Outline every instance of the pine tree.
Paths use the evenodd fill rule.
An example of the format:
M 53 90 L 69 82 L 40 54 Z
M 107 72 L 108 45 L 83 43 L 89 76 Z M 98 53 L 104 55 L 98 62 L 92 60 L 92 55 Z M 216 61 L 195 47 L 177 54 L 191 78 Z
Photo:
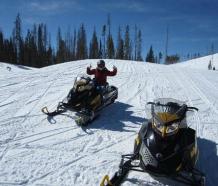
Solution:
M 119 26 L 118 33 L 117 46 L 116 55 L 116 59 L 123 59 L 124 57 L 124 42 L 121 35 L 121 29 Z
M 168 64 L 173 64 L 179 62 L 180 58 L 180 56 L 176 54 L 177 55 L 171 55 L 167 56 L 166 61 L 165 63 Z
M 103 49 L 102 58 L 106 58 L 106 25 L 103 25 L 102 31 L 103 43 Z
M 190 59 L 190 54 L 188 52 L 187 57 L 187 59 Z
M 107 57 L 110 59 L 114 59 L 115 55 L 114 43 L 113 40 L 112 35 L 109 35 L 107 41 Z
M 90 43 L 90 47 L 89 58 L 91 59 L 95 59 L 99 58 L 99 48 L 98 44 L 99 46 L 97 37 L 96 32 L 96 31 L 94 28 L 92 39 Z
M 124 46 L 124 59 L 129 60 L 130 60 L 132 55 L 131 52 L 131 44 L 129 31 L 129 27 L 127 24 L 125 33 Z
M 31 63 L 29 47 L 29 42 L 31 37 L 31 33 L 29 29 L 28 28 L 27 35 L 25 38 L 24 47 L 24 59 L 23 64 L 25 65 L 29 65 L 29 67 Z
M 110 14 L 108 14 L 107 20 L 108 32 L 107 41 L 107 45 L 106 54 L 104 54 L 108 57 L 107 58 L 111 59 L 115 58 L 115 50 L 114 45 L 113 38 L 111 34 L 111 23 Z
M 37 25 L 35 24 L 34 23 L 32 33 L 33 37 L 33 41 L 37 46 L 37 39 L 38 41 L 37 34 Z
M 154 54 L 153 50 L 152 46 L 151 46 L 148 53 L 146 57 L 146 62 L 156 63 L 155 62 Z
M 9 40 L 9 50 L 7 51 L 9 51 L 7 56 L 9 57 L 8 60 L 8 62 L 13 63 L 15 63 L 16 59 L 16 51 L 13 44 L 13 40 L 11 37 Z
M 15 62 L 17 64 L 36 67 L 41 67 L 47 65 L 51 64 L 50 63 L 48 59 L 51 59 L 52 51 L 51 45 L 48 46 L 47 39 L 47 29 L 45 24 L 41 24 L 37 26 L 38 25 L 34 24 L 32 31 L 29 29 L 27 30 L 27 34 L 25 38 L 24 39 L 22 38 L 21 27 L 21 21 L 19 13 L 16 17 L 15 24 L 13 29 L 12 36 L 9 40 L 3 38 L 3 35 L 0 31 L 0 59 L 4 58 L 4 61 L 7 61 L 11 63 Z
M 43 47 L 44 57 L 47 49 L 48 42 L 47 37 L 47 28 L 45 24 L 42 24 L 43 30 Z
M 74 29 L 73 43 L 72 54 L 72 59 L 74 60 L 78 59 L 76 57 L 76 41 L 77 39 L 76 34 L 76 30 Z
M 65 37 L 65 46 L 66 44 L 65 53 L 66 61 L 71 61 L 72 57 L 72 41 L 73 43 L 70 31 L 70 27 L 69 26 Z
M 23 60 L 23 64 L 26 66 L 32 66 L 34 67 L 33 61 L 36 60 L 38 60 L 32 55 L 32 51 L 34 47 L 33 46 L 31 42 L 33 37 L 32 33 L 28 28 L 27 34 L 24 41 L 24 46 L 23 50 L 24 50 Z
M 161 60 L 163 56 L 161 52 L 159 52 L 158 58 L 158 62 L 160 65 L 161 61 Z
M 142 37 L 141 30 L 139 30 L 137 36 L 137 46 L 136 44 L 137 48 L 137 55 L 136 60 L 139 61 L 143 61 L 141 54 L 141 49 L 142 41 Z
M 48 65 L 52 65 L 53 63 L 53 53 L 51 45 L 49 43 L 49 46 L 46 54 L 48 54 L 46 56 L 47 60 L 46 60 L 48 63 Z
M 76 53 L 77 59 L 86 59 L 88 57 L 87 46 L 86 32 L 83 24 L 82 24 L 78 32 L 77 37 L 77 46 Z
M 0 29 L 0 61 L 3 61 L 4 57 L 4 37 L 2 32 Z
M 41 23 L 38 27 L 38 39 L 37 43 L 38 51 L 38 67 L 42 67 L 43 66 L 42 62 L 43 64 L 43 50 L 44 52 L 43 47 L 43 35 L 42 26 Z
M 53 64 L 53 53 L 51 45 L 51 35 L 49 34 L 48 49 L 46 51 L 46 60 L 47 64 L 45 65 L 49 65 L 48 66 Z
M 17 53 L 16 54 L 16 59 L 17 59 L 16 63 L 19 64 L 21 63 L 21 53 L 20 49 L 22 48 L 22 43 L 23 45 L 22 40 L 21 25 L 21 20 L 19 12 L 16 17 L 15 24 L 15 26 L 13 30 L 13 42 Z
M 111 34 L 111 31 L 110 33 L 111 29 L 111 21 L 110 14 L 107 15 L 107 19 L 108 31 L 108 38 Z
M 57 45 L 56 61 L 56 63 L 61 63 L 65 61 L 66 59 L 66 45 L 63 39 L 62 38 L 61 30 L 62 29 L 58 28 L 57 41 L 58 44 Z
M 37 42 L 37 28 L 35 24 L 32 32 L 32 36 L 30 42 L 29 46 L 30 45 L 31 52 L 31 56 L 32 60 L 31 64 L 33 67 L 37 67 L 38 65 L 39 60 L 38 59 L 39 53 L 38 55 Z
M 38 61 L 37 66 L 39 67 L 43 67 L 47 65 L 48 65 L 47 56 L 47 30 L 46 25 L 41 23 L 41 24 L 38 25 L 37 40 L 37 45 Z
M 19 47 L 20 53 L 19 58 L 21 66 L 22 65 L 24 65 L 24 42 L 22 39 L 20 42 L 20 46 Z
M 100 39 L 99 50 L 98 55 L 100 59 L 103 58 L 103 54 L 102 43 Z
M 134 33 L 135 31 L 134 35 L 135 33 L 134 40 L 134 58 L 133 58 L 136 62 L 137 56 L 137 27 L 135 24 Z

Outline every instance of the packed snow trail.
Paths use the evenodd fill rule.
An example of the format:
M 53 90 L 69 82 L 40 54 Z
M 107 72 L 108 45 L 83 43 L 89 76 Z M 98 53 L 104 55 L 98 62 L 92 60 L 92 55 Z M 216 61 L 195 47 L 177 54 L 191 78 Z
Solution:
M 106 65 L 110 70 L 114 64 L 119 68 L 117 76 L 108 78 L 109 83 L 118 87 L 119 94 L 116 102 L 103 110 L 100 117 L 87 127 L 81 128 L 74 123 L 74 114 L 70 112 L 51 118 L 41 113 L 41 108 L 47 105 L 50 110 L 54 110 L 59 102 L 65 97 L 72 86 L 76 75 L 86 72 L 86 67 L 90 65 L 95 66 L 98 60 L 86 60 L 66 63 L 39 69 L 31 69 L 27 70 L 11 66 L 11 71 L 6 70 L 6 64 L 0 62 L 0 185 L 98 185 L 105 174 L 112 176 L 115 171 L 117 171 L 121 155 L 132 152 L 134 140 L 145 118 L 150 118 L 145 108 L 147 102 L 159 97 L 168 97 L 186 101 L 189 105 L 199 107 L 199 112 L 188 118 L 190 126 L 196 129 L 199 137 L 198 142 L 200 150 L 200 154 L 198 166 L 207 176 L 207 185 L 215 186 L 218 177 L 215 171 L 218 165 L 217 148 L 218 120 L 217 116 L 218 110 L 218 71 L 208 71 L 207 66 L 210 57 L 201 59 L 197 68 L 193 65 L 194 61 L 168 66 L 136 62 L 116 60 L 106 60 Z M 172 181 L 153 178 L 145 173 L 131 172 L 123 185 L 176 185 Z M 218 60 L 218 56 L 214 56 L 214 61 Z

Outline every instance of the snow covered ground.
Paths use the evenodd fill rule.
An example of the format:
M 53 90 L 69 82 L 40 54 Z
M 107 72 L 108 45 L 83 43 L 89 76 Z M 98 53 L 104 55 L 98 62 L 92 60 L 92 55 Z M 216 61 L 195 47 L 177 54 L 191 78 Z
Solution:
M 117 86 L 119 90 L 119 97 L 115 103 L 104 110 L 99 118 L 89 126 L 82 128 L 76 125 L 73 119 L 74 115 L 69 112 L 51 119 L 41 113 L 41 108 L 46 105 L 51 110 L 56 108 L 57 103 L 65 97 L 72 86 L 77 74 L 85 73 L 86 68 L 89 64 L 96 65 L 96 60 L 87 60 L 67 63 L 39 69 L 26 69 L 0 62 L 0 185 L 32 185 L 71 186 L 98 185 L 105 174 L 112 176 L 115 171 L 117 171 L 121 155 L 133 152 L 133 143 L 142 123 L 148 116 L 145 111 L 146 102 L 161 97 L 168 97 L 186 101 L 189 105 L 199 107 L 199 112 L 189 119 L 189 125 L 197 130 L 200 155 L 197 167 L 207 175 L 207 186 L 217 186 L 218 176 L 217 172 L 218 162 L 217 149 L 218 137 L 218 71 L 208 71 L 207 67 L 211 56 L 202 58 L 179 64 L 168 66 L 127 61 L 111 60 L 106 60 L 107 66 L 110 70 L 114 64 L 118 67 L 118 73 L 116 77 L 109 77 L 109 83 Z M 123 185 L 178 185 L 168 180 L 161 181 L 144 173 L 131 172 Z M 213 55 L 214 65 L 218 70 L 218 55 Z

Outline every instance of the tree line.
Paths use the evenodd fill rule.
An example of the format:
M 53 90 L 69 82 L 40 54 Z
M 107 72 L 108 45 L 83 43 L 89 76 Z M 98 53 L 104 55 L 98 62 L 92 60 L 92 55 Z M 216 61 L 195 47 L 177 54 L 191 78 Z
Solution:
M 12 35 L 9 39 L 4 38 L 4 33 L 0 30 L 0 61 L 5 62 L 22 65 L 40 68 L 46 66 L 70 61 L 86 59 L 97 59 L 102 58 L 127 60 L 144 61 L 155 63 L 159 63 L 163 57 L 162 53 L 160 52 L 155 56 L 152 46 L 145 57 L 142 56 L 142 33 L 140 28 L 135 25 L 133 30 L 133 34 L 130 33 L 130 26 L 127 25 L 122 29 L 119 25 L 116 42 L 111 32 L 111 21 L 109 15 L 107 19 L 107 23 L 102 26 L 101 34 L 99 37 L 95 27 L 93 30 L 92 36 L 88 44 L 86 30 L 83 23 L 76 31 L 76 29 L 72 32 L 69 28 L 65 34 L 62 33 L 61 28 L 58 28 L 57 35 L 57 41 L 56 48 L 53 48 L 51 44 L 51 36 L 48 32 L 46 24 L 34 24 L 32 29 L 28 29 L 25 37 L 23 37 L 22 28 L 22 21 L 20 15 L 18 14 L 15 20 Z M 172 63 L 174 58 L 170 58 L 169 63 Z

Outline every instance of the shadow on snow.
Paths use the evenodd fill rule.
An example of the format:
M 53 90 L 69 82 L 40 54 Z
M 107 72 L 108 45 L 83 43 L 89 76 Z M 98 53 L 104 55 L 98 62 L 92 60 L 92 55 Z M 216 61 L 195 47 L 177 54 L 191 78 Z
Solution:
M 214 142 L 204 138 L 198 138 L 199 154 L 199 160 L 197 164 L 197 167 L 205 174 L 206 178 L 206 184 L 204 185 L 210 186 L 217 185 L 218 177 L 217 170 L 216 172 L 218 165 L 217 146 L 218 145 Z
M 99 129 L 117 131 L 123 131 L 130 132 L 134 131 L 134 132 L 138 131 L 138 126 L 142 124 L 146 119 L 142 117 L 132 115 L 134 114 L 133 106 L 125 103 L 119 102 L 115 102 L 115 103 L 107 107 L 100 111 L 100 115 L 91 123 L 87 126 L 80 127 L 86 132 L 89 133 L 87 129 Z M 63 116 L 63 117 L 67 117 L 72 119 L 73 121 L 76 117 L 75 114 L 69 111 L 69 113 L 67 113 L 59 114 Z M 47 116 L 47 120 L 48 120 L 50 124 L 56 124 L 57 122 L 54 116 Z

